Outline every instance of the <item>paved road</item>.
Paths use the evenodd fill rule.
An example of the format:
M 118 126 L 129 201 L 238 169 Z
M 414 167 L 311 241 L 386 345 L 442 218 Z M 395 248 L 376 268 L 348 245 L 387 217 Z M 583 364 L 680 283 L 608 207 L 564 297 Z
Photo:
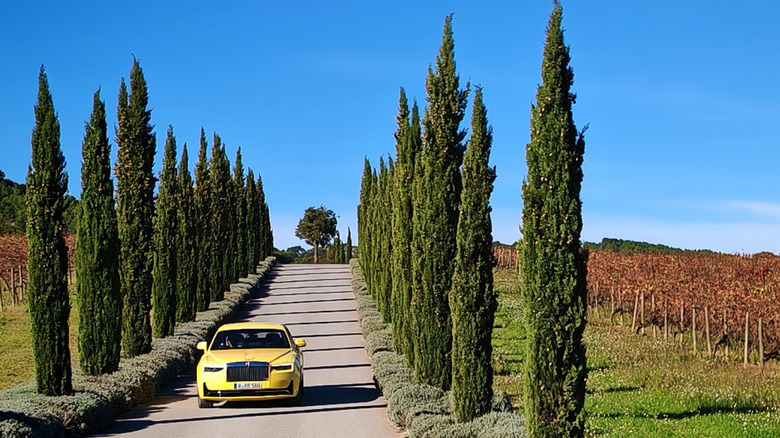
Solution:
M 290 407 L 278 402 L 249 403 L 227 402 L 210 409 L 198 409 L 194 369 L 191 374 L 182 376 L 162 391 L 154 402 L 124 414 L 115 421 L 112 428 L 95 436 L 160 437 L 279 437 L 402 437 L 386 418 L 386 401 L 375 389 L 356 314 L 354 296 L 351 290 L 349 268 L 345 265 L 284 265 L 274 269 L 267 284 L 263 286 L 258 297 L 246 304 L 238 319 L 284 322 L 295 337 L 303 337 L 308 343 L 304 350 L 305 366 L 305 392 L 302 407 Z

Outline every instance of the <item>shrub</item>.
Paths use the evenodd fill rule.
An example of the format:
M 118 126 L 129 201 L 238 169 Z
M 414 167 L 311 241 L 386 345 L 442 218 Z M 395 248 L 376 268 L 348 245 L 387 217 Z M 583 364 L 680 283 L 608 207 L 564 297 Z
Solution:
M 371 332 L 365 338 L 365 348 L 369 357 L 372 357 L 376 352 L 383 351 L 392 351 L 393 349 L 392 336 L 389 329 L 385 328 Z
M 388 399 L 388 417 L 393 424 L 402 427 L 409 427 L 412 417 L 423 414 L 449 414 L 450 403 L 448 395 L 440 389 L 424 384 L 412 384 L 410 385 L 404 385 L 397 389 Z

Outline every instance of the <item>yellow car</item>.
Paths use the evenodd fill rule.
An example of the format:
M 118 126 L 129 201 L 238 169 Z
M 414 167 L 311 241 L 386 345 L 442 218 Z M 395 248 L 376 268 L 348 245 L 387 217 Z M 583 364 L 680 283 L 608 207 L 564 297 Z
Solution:
M 204 341 L 197 343 L 197 349 L 205 351 L 197 366 L 198 407 L 203 408 L 211 408 L 216 401 L 250 401 L 284 399 L 291 399 L 294 404 L 300 404 L 304 386 L 303 369 L 303 355 L 301 348 L 306 346 L 305 340 L 293 338 L 285 325 L 276 323 L 245 322 L 222 325 L 215 334 L 210 346 Z

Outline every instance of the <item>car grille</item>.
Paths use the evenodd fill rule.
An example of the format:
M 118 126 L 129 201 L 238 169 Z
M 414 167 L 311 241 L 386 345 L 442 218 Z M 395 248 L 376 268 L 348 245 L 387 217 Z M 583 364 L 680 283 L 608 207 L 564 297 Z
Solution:
M 267 362 L 239 362 L 237 363 L 231 363 L 227 364 L 227 382 L 263 381 L 268 380 L 269 367 Z

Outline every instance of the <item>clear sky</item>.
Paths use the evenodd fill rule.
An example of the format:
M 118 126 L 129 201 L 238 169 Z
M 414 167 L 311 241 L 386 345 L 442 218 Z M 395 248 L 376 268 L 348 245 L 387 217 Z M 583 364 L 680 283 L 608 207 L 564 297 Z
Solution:
M 62 130 L 62 145 L 70 178 L 70 194 L 80 196 L 81 145 L 94 91 L 101 87 L 113 143 L 119 78 L 128 77 L 134 54 L 144 70 L 158 142 L 155 170 L 159 172 L 166 128 L 172 124 L 180 146 L 187 142 L 193 168 L 201 126 L 222 136 L 232 162 L 239 145 L 246 165 L 263 176 L 277 247 L 306 246 L 294 236 L 294 229 L 305 208 L 322 204 L 338 213 L 340 231 L 354 230 L 363 160 L 366 155 L 376 167 L 379 155 L 394 154 L 394 134 L 399 86 L 424 105 L 426 71 L 438 52 L 445 15 L 454 13 L 455 52 L 461 80 L 482 85 L 494 136 L 492 163 L 498 167 L 493 200 L 494 238 L 508 244 L 518 239 L 522 208 L 521 184 L 526 172 L 524 153 L 529 137 L 530 108 L 539 83 L 543 44 L 552 1 L 321 1 L 273 2 L 264 0 L 91 2 L 19 1 L 6 5 L 0 20 L 3 66 L 0 70 L 0 167 L 8 178 L 23 183 L 30 160 L 30 141 L 39 67 L 44 63 Z M 578 99 L 573 111 L 577 127 L 587 124 L 583 190 L 584 240 L 597 241 L 604 237 L 640 240 L 686 248 L 706 248 L 727 252 L 780 252 L 780 111 L 776 102 L 779 90 L 780 3 L 660 0 L 649 2 L 563 0 L 565 39 L 571 50 Z

